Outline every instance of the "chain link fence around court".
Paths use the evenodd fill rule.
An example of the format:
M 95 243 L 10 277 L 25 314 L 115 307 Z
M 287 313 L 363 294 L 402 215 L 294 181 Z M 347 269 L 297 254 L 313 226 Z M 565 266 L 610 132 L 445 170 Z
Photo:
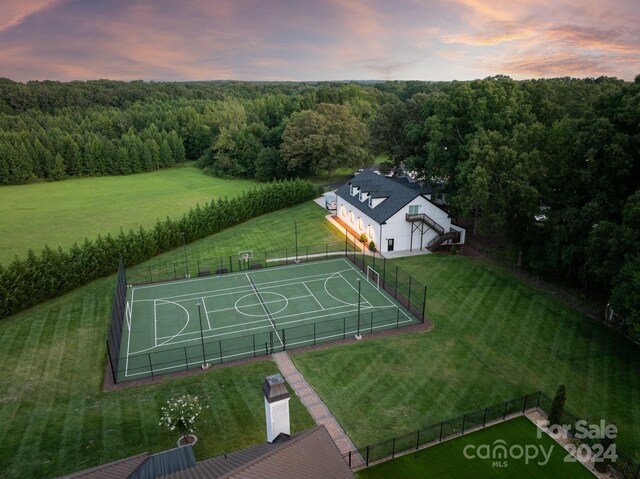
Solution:
M 342 456 L 351 469 L 358 469 L 393 459 L 398 456 L 430 446 L 451 438 L 489 426 L 513 416 L 520 415 L 533 410 L 538 410 L 546 414 L 550 411 L 553 400 L 541 391 L 513 399 L 447 420 L 439 422 L 418 430 L 371 445 L 350 451 Z M 616 447 L 617 460 L 608 465 L 622 478 L 627 479 L 640 479 L 640 464 Z M 581 420 L 568 409 L 564 409 L 561 422 L 564 425 L 571 425 L 570 431 L 576 431 L 576 423 Z M 580 439 L 581 443 L 591 448 L 602 439 Z
M 136 285 L 182 280 L 195 276 L 223 275 L 228 273 L 344 257 L 350 261 L 412 314 L 416 322 L 410 322 L 401 316 L 398 308 L 362 314 L 359 321 L 355 315 L 271 331 L 271 334 L 264 333 L 216 341 L 205 342 L 204 347 L 197 345 L 163 350 L 127 357 L 126 372 L 120 363 L 119 346 L 126 310 L 126 304 L 115 303 L 107 346 L 114 382 L 151 376 L 200 367 L 203 363 L 214 364 L 263 355 L 289 348 L 306 346 L 343 339 L 356 334 L 369 334 L 387 329 L 393 329 L 424 322 L 427 287 L 380 255 L 366 250 L 352 235 L 347 234 L 344 242 L 286 248 L 266 251 L 251 251 L 249 257 L 241 254 L 203 259 L 189 262 L 186 256 L 184 262 L 167 262 L 154 265 L 133 267 L 122 273 L 125 283 Z M 117 291 L 122 287 L 119 281 Z M 123 295 L 117 293 L 121 301 Z

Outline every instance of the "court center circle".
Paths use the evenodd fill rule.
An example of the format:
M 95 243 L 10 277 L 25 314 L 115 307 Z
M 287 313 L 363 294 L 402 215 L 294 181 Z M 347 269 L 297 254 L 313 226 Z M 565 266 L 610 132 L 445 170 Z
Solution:
M 264 309 L 255 293 L 250 293 L 239 298 L 235 304 L 235 308 L 240 314 L 252 317 L 265 317 Z M 288 305 L 288 299 L 283 295 L 278 293 L 268 292 L 261 292 L 260 295 L 265 303 L 270 314 L 273 315 L 277 314 L 286 309 Z

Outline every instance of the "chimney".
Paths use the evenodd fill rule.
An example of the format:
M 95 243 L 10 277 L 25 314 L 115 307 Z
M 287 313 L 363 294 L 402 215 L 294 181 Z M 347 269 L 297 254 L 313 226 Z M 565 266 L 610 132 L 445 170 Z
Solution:
M 276 374 L 266 378 L 263 388 L 265 403 L 266 426 L 267 432 L 267 440 L 270 444 L 281 434 L 290 435 L 290 426 L 289 405 L 290 395 L 287 390 L 285 382 L 281 374 Z

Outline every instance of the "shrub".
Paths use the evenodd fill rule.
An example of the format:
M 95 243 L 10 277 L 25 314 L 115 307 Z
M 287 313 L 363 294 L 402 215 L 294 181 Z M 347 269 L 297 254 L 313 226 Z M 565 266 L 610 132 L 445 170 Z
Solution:
M 552 425 L 557 425 L 561 424 L 562 416 L 564 410 L 564 406 L 566 398 L 566 391 L 565 386 L 563 383 L 558 389 L 552 403 L 551 409 L 548 416 L 549 424 Z
M 458 252 L 458 247 L 456 245 L 452 245 L 449 252 L 451 256 L 452 255 L 456 255 Z
M 376 247 L 375 243 L 372 241 L 370 241 L 368 247 L 371 252 L 374 252 Z
M 366 234 L 362 233 L 359 238 L 359 240 L 361 243 L 365 243 L 369 240 L 368 239 L 366 235 Z
M 195 426 L 198 418 L 203 409 L 197 396 L 185 395 L 175 396 L 167 401 L 167 405 L 161 408 L 161 417 L 159 423 L 160 426 L 164 425 L 169 431 L 173 431 L 177 429 L 183 437 L 185 443 L 188 442 L 188 435 L 195 432 L 196 428 Z

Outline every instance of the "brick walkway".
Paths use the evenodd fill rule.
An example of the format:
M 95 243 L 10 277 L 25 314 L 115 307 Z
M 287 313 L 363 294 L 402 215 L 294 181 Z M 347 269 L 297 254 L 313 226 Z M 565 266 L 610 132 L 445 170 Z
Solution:
M 324 403 L 298 370 L 289 357 L 287 352 L 273 353 L 273 357 L 282 375 L 289 384 L 318 425 L 324 425 L 340 451 L 343 455 L 356 449 L 350 438 L 346 434 L 336 419 Z

